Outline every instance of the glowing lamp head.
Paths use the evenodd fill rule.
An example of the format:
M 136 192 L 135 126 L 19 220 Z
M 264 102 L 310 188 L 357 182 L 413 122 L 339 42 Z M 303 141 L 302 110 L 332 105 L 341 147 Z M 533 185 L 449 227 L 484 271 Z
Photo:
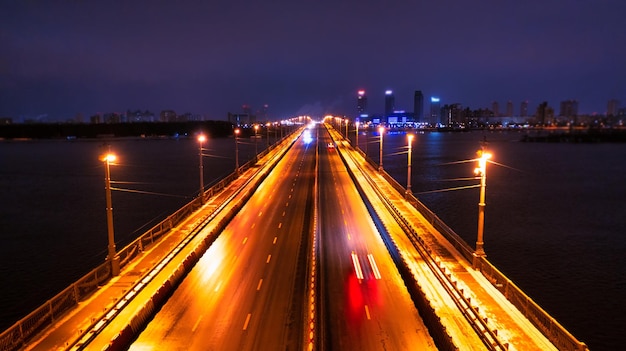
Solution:
M 234 130 L 235 135 L 237 135 L 241 132 L 240 131 L 238 128 Z
M 365 91 L 363 90 L 359 90 L 358 93 L 359 96 L 361 96 L 365 95 Z
M 412 142 L 412 141 L 414 137 L 414 135 L 412 134 L 408 134 L 407 136 L 409 143 Z
M 104 161 L 108 163 L 111 163 L 115 161 L 116 159 L 116 155 L 111 153 L 107 153 L 109 154 L 104 155 L 102 159 Z
M 202 142 L 206 141 L 206 136 L 204 135 L 199 135 L 197 139 L 200 143 L 204 143 Z
M 382 133 L 380 134 L 384 133 L 385 129 L 383 126 L 380 126 L 378 129 L 379 133 Z
M 393 94 L 392 90 L 386 90 L 385 93 L 385 95 L 392 95 Z

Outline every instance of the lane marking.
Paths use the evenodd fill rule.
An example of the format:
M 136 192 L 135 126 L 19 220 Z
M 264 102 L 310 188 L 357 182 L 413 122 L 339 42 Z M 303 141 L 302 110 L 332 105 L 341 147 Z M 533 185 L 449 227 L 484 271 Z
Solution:
M 282 216 L 284 217 L 286 213 L 286 211 L 283 211 Z
M 243 328 L 243 330 L 246 330 L 248 326 L 251 316 L 251 314 L 249 313 L 246 318 Z
M 376 263 L 372 254 L 368 254 L 368 259 L 372 268 L 374 275 L 376 279 L 381 279 L 381 275 Z
M 192 333 L 193 331 L 194 333 L 197 328 L 203 317 L 203 315 L 201 315 L 198 319 L 194 325 L 192 329 Z
M 263 211 L 260 211 L 258 215 L 260 217 L 262 215 Z
M 261 287 L 263 280 L 264 279 L 260 279 L 258 284 L 257 287 L 257 291 L 259 291 Z
M 287 208 L 289 204 L 289 202 L 286 202 L 285 205 Z
M 251 229 L 253 229 L 255 227 L 255 223 L 254 223 L 251 225 Z
M 269 254 L 267 258 L 266 263 L 269 263 L 271 258 L 271 254 Z
M 276 244 L 277 240 L 277 237 L 274 237 L 273 244 Z
M 355 254 L 357 253 L 352 252 L 352 259 L 355 270 L 356 275 L 359 280 L 362 280 L 363 278 L 363 274 L 359 260 L 357 255 Z
M 368 306 L 366 305 L 365 304 L 365 309 L 366 315 L 368 320 L 372 319 L 371 318 Z
M 242 244 L 245 244 L 246 243 L 248 238 L 246 236 L 243 240 Z
M 282 223 L 283 222 L 279 223 L 278 228 L 280 229 L 282 227 Z
M 220 289 L 222 282 L 221 280 L 220 280 L 214 291 L 216 292 Z

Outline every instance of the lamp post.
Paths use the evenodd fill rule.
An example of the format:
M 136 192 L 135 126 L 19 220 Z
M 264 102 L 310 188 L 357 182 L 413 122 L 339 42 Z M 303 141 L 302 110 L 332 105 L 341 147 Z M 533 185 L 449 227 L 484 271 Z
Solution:
M 407 196 L 412 193 L 411 188 L 411 176 L 412 146 L 412 141 L 414 137 L 413 133 L 407 136 L 408 140 L 408 158 L 407 179 L 407 183 L 406 194 Z
M 349 121 L 347 118 L 345 119 L 344 120 L 346 124 L 345 129 L 346 127 L 345 131 L 345 134 L 344 135 L 347 140 L 348 138 L 348 127 Z
M 478 225 L 477 236 L 476 249 L 474 253 L 474 257 L 485 257 L 486 255 L 483 246 L 484 242 L 483 240 L 485 208 L 486 178 L 486 168 L 487 160 L 491 158 L 491 154 L 482 149 L 479 153 L 480 153 L 480 157 L 478 160 L 478 166 L 475 170 L 475 174 L 479 175 L 481 178 L 480 187 L 480 191 L 478 207 Z
M 234 130 L 235 138 L 235 147 L 236 145 L 235 152 L 235 171 L 238 176 L 239 173 L 239 167 L 238 148 L 238 136 L 240 132 L 240 130 L 241 129 L 237 128 Z
M 381 126 L 377 129 L 379 130 L 380 138 L 380 153 L 379 158 L 380 156 L 379 167 L 379 171 L 382 171 L 383 169 L 383 136 L 385 129 L 383 126 Z
M 201 200 L 201 204 L 204 205 L 205 201 L 204 196 L 204 192 L 203 171 L 203 149 L 202 145 L 203 143 L 206 139 L 205 135 L 202 134 L 198 136 L 199 148 L 199 163 L 200 183 L 200 187 L 199 196 Z
M 267 143 L 266 144 L 269 149 L 270 141 L 270 137 L 269 139 L 270 133 L 270 124 L 268 121 L 266 124 L 267 139 Z
M 102 158 L 105 164 L 105 180 L 106 202 L 107 225 L 108 233 L 108 255 L 107 259 L 111 265 L 111 272 L 112 276 L 118 276 L 120 272 L 119 258 L 116 257 L 116 249 L 114 237 L 112 202 L 111 192 L 110 171 L 110 164 L 116 160 L 116 155 L 109 153 Z
M 355 139 L 356 147 L 358 150 L 359 146 L 358 138 L 359 132 L 359 123 L 357 120 L 355 123 Z
M 257 132 L 259 127 L 258 124 L 255 124 L 254 127 L 255 135 L 254 133 L 255 143 L 255 159 L 257 155 L 258 154 L 257 145 L 258 141 L 258 137 Z

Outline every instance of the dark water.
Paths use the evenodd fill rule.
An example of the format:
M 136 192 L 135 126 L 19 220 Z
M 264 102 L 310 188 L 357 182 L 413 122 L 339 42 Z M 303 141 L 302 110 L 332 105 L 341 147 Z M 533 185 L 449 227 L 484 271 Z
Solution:
M 419 198 L 473 246 L 476 239 L 478 189 L 430 192 L 477 183 L 451 180 L 471 176 L 476 163 L 452 163 L 473 158 L 485 137 L 494 161 L 506 166 L 488 165 L 485 249 L 490 260 L 563 325 L 593 350 L 617 350 L 626 342 L 626 305 L 622 300 L 626 283 L 626 237 L 626 177 L 626 144 L 531 144 L 518 142 L 522 133 L 420 133 L 413 144 L 412 188 Z M 4 329 L 104 260 L 107 248 L 103 165 L 97 158 L 106 150 L 101 141 L 50 141 L 8 142 L 0 143 L 0 331 Z M 198 142 L 190 140 L 118 140 L 109 142 L 120 160 L 111 170 L 111 179 L 131 183 L 114 186 L 159 194 L 113 192 L 115 233 L 118 249 L 198 194 Z M 205 184 L 209 185 L 234 170 L 234 139 L 208 140 L 206 152 L 216 157 L 205 157 Z M 407 154 L 396 154 L 405 151 L 406 135 L 397 134 L 384 137 L 384 168 L 402 184 L 407 184 Z M 241 164 L 254 155 L 254 142 L 239 145 Z M 369 156 L 377 162 L 379 145 L 374 135 L 367 147 Z M 359 144 L 364 150 L 366 137 L 360 134 Z M 264 139 L 257 146 L 260 151 L 265 144 Z

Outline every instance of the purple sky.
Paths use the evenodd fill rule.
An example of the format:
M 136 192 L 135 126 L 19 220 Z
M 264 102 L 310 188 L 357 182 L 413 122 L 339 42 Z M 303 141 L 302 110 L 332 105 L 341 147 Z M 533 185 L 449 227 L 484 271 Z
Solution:
M 622 0 L 529 0 L 523 1 L 489 0 L 466 1 L 372 0 L 289 0 L 151 1 L 5 0 L 0 6 L 0 117 L 33 117 L 44 114 L 57 118 L 146 108 L 156 113 L 163 109 L 203 114 L 212 119 L 225 119 L 227 112 L 240 112 L 244 102 L 256 109 L 267 102 L 270 116 L 275 119 L 296 115 L 329 113 L 355 115 L 357 89 L 366 89 L 370 113 L 382 113 L 385 89 L 394 89 L 397 108 L 413 111 L 413 91 L 422 90 L 426 96 L 438 95 L 443 104 L 458 102 L 471 108 L 490 107 L 493 100 L 498 101 L 502 112 L 507 100 L 513 101 L 517 114 L 521 100 L 528 100 L 531 112 L 544 100 L 557 109 L 561 100 L 578 99 L 580 113 L 605 113 L 608 99 L 616 98 L 626 107 L 626 3 Z

